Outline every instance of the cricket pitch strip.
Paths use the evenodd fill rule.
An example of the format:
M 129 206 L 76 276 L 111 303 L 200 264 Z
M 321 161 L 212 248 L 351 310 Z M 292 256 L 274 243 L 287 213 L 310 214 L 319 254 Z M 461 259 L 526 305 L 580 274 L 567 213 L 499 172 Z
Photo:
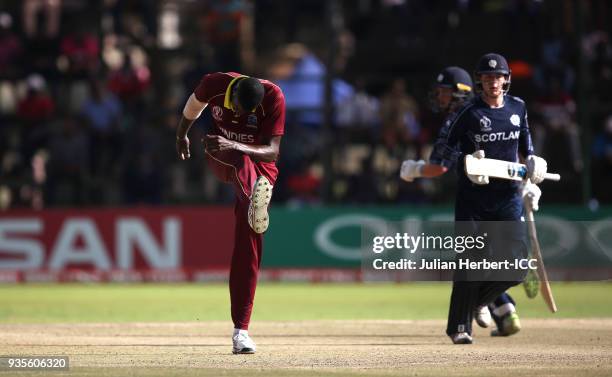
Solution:
M 612 319 L 522 319 L 523 330 L 515 336 L 504 338 L 491 338 L 488 329 L 476 328 L 474 345 L 453 345 L 444 333 L 445 323 L 439 320 L 408 321 L 386 320 L 301 321 L 297 322 L 254 322 L 249 331 L 258 346 L 256 355 L 231 355 L 231 322 L 224 322 L 57 324 L 0 324 L 0 355 L 23 356 L 69 356 L 70 371 L 12 373 L 0 370 L 0 375 L 39 376 L 43 375 L 62 376 L 242 376 L 446 376 L 577 376 L 583 377 L 612 375 Z

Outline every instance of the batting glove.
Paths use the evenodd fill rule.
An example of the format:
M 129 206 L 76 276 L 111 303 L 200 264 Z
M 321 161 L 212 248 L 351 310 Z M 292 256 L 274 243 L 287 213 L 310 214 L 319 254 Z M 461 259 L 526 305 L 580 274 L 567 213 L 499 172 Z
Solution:
M 543 158 L 533 155 L 528 156 L 526 165 L 527 167 L 527 177 L 533 182 L 531 183 L 537 184 L 541 183 L 544 179 L 547 172 L 547 162 Z
M 525 181 L 522 187 L 522 196 L 525 207 L 534 211 L 538 211 L 539 207 L 539 200 L 542 194 L 541 190 L 537 185 L 533 183 L 529 179 Z
M 400 178 L 408 182 L 412 182 L 414 179 L 422 176 L 422 168 L 425 164 L 424 160 L 415 161 L 413 160 L 407 160 L 402 163 L 400 170 Z
M 468 178 L 474 183 L 480 185 L 484 185 L 489 184 L 489 176 L 483 175 L 481 175 L 467 174 Z M 485 157 L 485 153 L 484 150 L 479 150 L 470 155 L 466 156 L 466 158 L 475 158 L 480 159 Z

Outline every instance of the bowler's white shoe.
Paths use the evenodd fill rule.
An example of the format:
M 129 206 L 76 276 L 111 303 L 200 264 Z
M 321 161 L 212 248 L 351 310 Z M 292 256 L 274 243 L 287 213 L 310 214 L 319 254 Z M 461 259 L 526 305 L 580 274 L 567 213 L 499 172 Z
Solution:
M 482 305 L 484 306 L 477 307 L 474 311 L 474 317 L 477 323 L 480 327 L 485 328 L 489 327 L 492 323 L 492 319 L 490 311 L 487 305 Z
M 261 234 L 265 232 L 269 225 L 268 207 L 271 200 L 273 186 L 265 176 L 259 176 L 254 184 L 250 200 L 248 212 L 248 223 L 255 233 Z
M 232 338 L 233 344 L 233 351 L 232 349 L 233 354 L 254 354 L 256 350 L 256 346 L 252 339 L 249 336 L 247 330 L 241 330 L 235 331 Z

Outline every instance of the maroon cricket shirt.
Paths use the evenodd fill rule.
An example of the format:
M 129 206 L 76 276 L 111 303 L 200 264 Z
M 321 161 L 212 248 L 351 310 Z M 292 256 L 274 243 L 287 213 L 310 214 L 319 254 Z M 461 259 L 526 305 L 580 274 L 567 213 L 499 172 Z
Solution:
M 243 75 L 233 72 L 224 73 L 220 72 L 205 75 L 195 90 L 194 93 L 198 101 L 208 103 L 214 122 L 214 133 L 245 144 L 261 145 L 266 143 L 274 136 L 284 135 L 285 111 L 285 100 L 281 89 L 270 81 L 259 79 L 264 87 L 264 97 L 253 113 L 246 113 L 239 116 L 233 111 L 230 99 L 232 85 Z M 269 170 L 275 176 L 276 171 L 275 162 L 259 162 L 258 165 L 265 170 Z

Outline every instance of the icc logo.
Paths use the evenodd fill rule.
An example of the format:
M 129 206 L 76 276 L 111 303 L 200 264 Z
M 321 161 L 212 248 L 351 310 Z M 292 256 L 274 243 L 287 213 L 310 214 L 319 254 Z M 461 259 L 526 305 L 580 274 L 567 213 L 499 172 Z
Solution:
M 223 110 L 218 106 L 213 106 L 211 111 L 212 115 L 213 118 L 218 121 L 222 121 L 223 115 Z
M 256 115 L 252 114 L 248 116 L 246 126 L 250 128 L 257 128 L 257 124 L 258 120 Z
M 480 127 L 481 131 L 483 131 L 487 132 L 492 130 L 491 126 L 491 121 L 488 117 L 484 116 L 480 119 Z

